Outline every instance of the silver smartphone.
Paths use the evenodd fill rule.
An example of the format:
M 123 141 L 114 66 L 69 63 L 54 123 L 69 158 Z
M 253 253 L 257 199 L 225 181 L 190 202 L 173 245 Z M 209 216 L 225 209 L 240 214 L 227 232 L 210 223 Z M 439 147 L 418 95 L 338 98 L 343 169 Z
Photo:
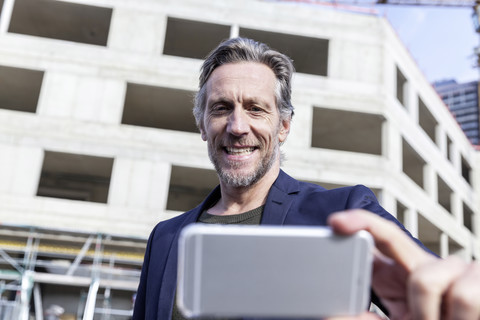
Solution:
M 327 227 L 289 226 L 272 226 L 210 225 L 197 223 L 188 226 L 182 231 L 179 242 L 177 304 L 186 317 L 256 317 L 279 318 L 321 318 L 329 316 L 349 316 L 358 314 L 368 309 L 372 266 L 372 255 L 373 241 L 369 232 L 361 231 L 351 236 L 338 236 Z

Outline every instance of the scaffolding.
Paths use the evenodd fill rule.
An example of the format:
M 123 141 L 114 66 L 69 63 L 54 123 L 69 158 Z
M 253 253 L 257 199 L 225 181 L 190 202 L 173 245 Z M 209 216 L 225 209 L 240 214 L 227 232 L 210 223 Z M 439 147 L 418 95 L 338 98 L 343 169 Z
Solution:
M 38 320 L 49 319 L 100 320 L 131 319 L 133 302 L 138 283 L 147 239 L 133 238 L 103 234 L 92 234 L 33 227 L 6 226 L 2 225 L 0 229 L 0 320 L 22 320 L 33 319 Z M 62 294 L 63 289 L 77 288 L 78 295 Z M 51 304 L 46 310 L 43 306 L 46 299 Z M 63 307 L 59 304 L 68 300 L 69 307 Z M 52 287 L 56 295 L 49 297 Z M 76 310 L 72 310 L 74 305 L 76 305 Z M 61 300 L 58 304 L 55 299 Z

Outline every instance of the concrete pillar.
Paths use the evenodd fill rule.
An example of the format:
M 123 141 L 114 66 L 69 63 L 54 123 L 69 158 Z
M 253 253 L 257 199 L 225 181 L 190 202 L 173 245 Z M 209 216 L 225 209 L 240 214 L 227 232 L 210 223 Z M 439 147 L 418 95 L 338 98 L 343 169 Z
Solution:
M 291 122 L 291 126 L 289 135 L 284 147 L 288 148 L 293 150 L 286 154 L 291 157 L 294 157 L 294 152 L 299 152 L 292 149 L 307 149 L 311 147 L 312 141 L 312 130 L 311 130 L 313 118 L 313 109 L 311 105 L 307 104 L 297 103 L 295 100 L 295 92 L 292 97 L 292 101 L 296 109 L 294 118 Z
M 412 85 L 408 82 L 407 83 L 407 89 L 408 87 L 406 99 L 408 111 L 411 118 L 414 123 L 418 124 L 419 122 L 419 111 L 418 96 L 416 91 L 414 90 Z
M 461 163 L 461 156 L 460 152 L 458 148 L 453 141 L 450 148 L 450 158 L 453 165 L 457 173 L 461 175 L 462 174 Z
M 239 36 L 239 29 L 240 29 L 238 24 L 234 24 L 231 26 L 230 33 L 230 38 L 235 38 Z
M 167 163 L 152 162 L 144 160 L 138 160 L 122 158 L 117 158 L 114 163 L 109 193 L 108 203 L 115 206 L 136 207 L 156 209 L 165 209 L 168 194 L 171 166 Z
M 418 238 L 418 214 L 414 209 L 410 208 L 408 208 L 405 213 L 405 226 L 410 232 L 414 237 Z
M 15 0 L 4 0 L 3 7 L 1 11 L 0 20 L 0 34 L 4 34 L 8 32 L 8 28 L 10 24 L 12 14 Z
M 0 158 L 0 193 L 3 193 L 26 196 L 35 196 L 37 193 L 38 185 L 40 177 L 44 154 L 42 149 L 38 147 L 30 147 L 11 145 L 0 145 L 0 154 L 2 155 Z
M 472 237 L 472 241 L 471 239 L 472 245 L 472 255 L 477 261 L 480 260 L 480 244 L 478 240 L 478 237 Z
M 443 258 L 447 257 L 449 254 L 449 241 L 448 236 L 446 233 L 442 232 L 440 235 L 439 241 L 440 243 L 440 256 Z
M 480 212 L 473 212 L 472 217 L 472 231 L 474 235 L 478 237 L 480 234 Z M 479 245 L 480 247 L 480 242 Z
M 162 54 L 164 44 L 167 19 L 164 15 L 138 11 L 134 11 L 130 8 L 123 8 L 119 7 L 113 10 L 112 17 L 107 46 L 112 49 L 123 51 L 127 51 L 131 53 L 139 53 L 153 55 L 157 56 Z
M 435 202 L 439 201 L 438 200 L 438 182 L 437 178 L 438 178 L 434 168 L 433 169 L 432 165 L 427 163 L 424 167 L 423 170 L 424 184 L 424 188 L 427 193 L 431 199 Z
M 380 194 L 381 204 L 384 209 L 397 218 L 398 218 L 396 199 L 392 193 L 387 189 L 382 189 Z
M 402 139 L 401 135 L 399 131 L 393 124 L 393 122 L 387 120 L 383 122 L 382 127 L 382 154 L 389 160 L 391 171 L 402 172 Z
M 446 158 L 448 158 L 447 153 L 448 148 L 447 147 L 447 136 L 445 131 L 443 127 L 439 125 L 437 125 L 435 129 L 436 132 L 435 133 L 436 141 L 435 141 L 442 155 Z
M 455 219 L 459 225 L 463 225 L 463 204 L 462 200 L 459 195 L 455 192 L 452 192 L 451 197 L 451 212 Z
M 120 123 L 123 111 L 123 103 L 125 94 L 126 86 L 125 82 L 120 80 L 58 72 L 47 72 L 44 77 L 42 92 L 38 106 L 38 114 L 55 117 L 60 117 L 84 121 L 99 122 L 111 124 Z

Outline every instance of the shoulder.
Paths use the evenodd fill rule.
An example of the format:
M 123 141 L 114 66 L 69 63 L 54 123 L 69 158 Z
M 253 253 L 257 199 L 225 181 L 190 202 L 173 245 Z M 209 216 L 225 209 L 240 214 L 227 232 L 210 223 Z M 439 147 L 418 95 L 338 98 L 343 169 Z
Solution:
M 172 247 L 175 243 L 175 239 L 178 238 L 180 232 L 183 227 L 191 221 L 196 221 L 192 216 L 196 214 L 194 209 L 173 218 L 159 222 L 153 229 L 150 234 L 147 244 L 144 264 L 148 265 L 153 264 L 157 269 L 165 263 Z
M 294 196 L 296 204 L 301 203 L 306 204 L 326 206 L 336 210 L 344 210 L 350 208 L 358 208 L 363 207 L 369 204 L 378 204 L 376 196 L 370 189 L 363 185 L 359 185 L 346 187 L 337 188 L 329 190 L 321 186 L 314 183 L 304 182 L 293 178 L 281 170 L 279 176 L 273 186 L 275 190 L 273 192 L 286 196 Z
M 155 242 L 162 238 L 169 237 L 173 237 L 178 231 L 182 227 L 191 220 L 197 220 L 192 216 L 196 216 L 199 211 L 198 207 L 179 215 L 169 219 L 161 221 L 154 227 L 150 235 L 150 242 Z
M 345 187 L 341 187 L 327 190 L 327 189 L 319 185 L 312 183 L 303 182 L 299 181 L 299 196 L 304 199 L 316 199 L 320 201 L 330 201 L 344 204 L 345 208 L 365 204 L 365 202 L 378 202 L 376 196 L 370 189 L 363 185 L 358 185 Z
M 367 196 L 376 199 L 375 195 L 370 189 L 363 185 L 350 186 L 337 188 L 329 190 L 317 184 L 298 180 L 290 176 L 281 170 L 279 175 L 273 186 L 275 188 L 287 194 L 299 194 L 307 196 L 312 195 L 320 195 L 343 197 L 350 197 Z

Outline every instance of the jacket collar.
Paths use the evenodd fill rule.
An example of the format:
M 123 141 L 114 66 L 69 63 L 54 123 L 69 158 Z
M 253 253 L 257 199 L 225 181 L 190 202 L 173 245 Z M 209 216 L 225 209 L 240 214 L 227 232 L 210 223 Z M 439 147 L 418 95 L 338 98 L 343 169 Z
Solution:
M 158 316 L 157 319 L 171 319 L 173 306 L 177 283 L 177 271 L 178 249 L 178 240 L 182 229 L 189 224 L 195 223 L 202 212 L 212 206 L 220 197 L 220 188 L 218 185 L 199 206 L 184 214 L 184 219 L 175 231 L 175 235 L 172 240 L 167 259 L 160 289 L 157 312 Z
M 279 174 L 271 188 L 268 195 L 263 214 L 261 224 L 274 225 L 282 225 L 293 202 L 295 197 L 290 196 L 299 192 L 299 182 L 291 177 L 282 170 L 280 170 Z
M 201 204 L 186 214 L 184 221 L 177 230 L 170 249 L 163 278 L 160 294 L 158 308 L 158 313 L 161 318 L 171 318 L 171 312 L 174 300 L 174 293 L 176 289 L 178 245 L 178 238 L 181 230 L 188 224 L 195 223 L 202 212 L 212 206 L 220 198 L 220 188 L 218 185 L 207 197 Z M 293 202 L 295 197 L 289 196 L 299 192 L 299 182 L 280 170 L 279 174 L 269 192 L 262 217 L 261 224 L 272 225 L 282 225 Z
M 288 196 L 299 192 L 299 182 L 295 179 L 291 177 L 282 170 L 280 170 L 277 178 L 270 189 L 267 198 L 262 218 L 261 224 L 280 225 L 284 223 L 288 211 L 294 198 Z M 190 215 L 186 220 L 184 226 L 187 224 L 196 222 L 200 214 L 205 210 L 207 210 L 217 202 L 220 197 L 220 186 L 217 186 L 200 205 L 193 209 Z

